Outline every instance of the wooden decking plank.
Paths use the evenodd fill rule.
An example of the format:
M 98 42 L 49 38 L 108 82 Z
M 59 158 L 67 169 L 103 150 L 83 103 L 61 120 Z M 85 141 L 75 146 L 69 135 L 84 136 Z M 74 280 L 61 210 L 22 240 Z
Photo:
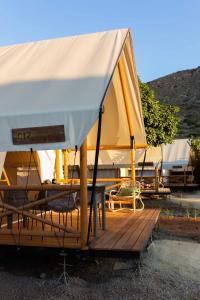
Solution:
M 132 250 L 132 248 L 131 246 L 133 241 L 137 240 L 137 238 L 140 233 L 143 229 L 145 225 L 146 219 L 153 213 L 151 212 L 153 211 L 149 210 L 145 212 L 145 215 L 143 214 L 140 219 L 139 217 L 138 219 L 135 227 L 134 224 L 133 224 L 128 232 L 124 234 L 124 236 L 121 241 L 117 244 L 115 245 L 115 249 L 118 250 L 128 250 L 128 251 Z
M 115 244 L 114 248 L 120 250 L 126 250 L 130 251 L 132 249 L 132 245 L 133 241 L 137 239 L 144 227 L 147 219 L 151 217 L 153 213 L 152 210 L 146 210 L 137 221 L 137 226 L 134 225 L 136 224 L 132 224 L 132 225 L 130 228 L 119 241 Z
M 160 213 L 160 212 L 159 208 L 158 210 L 155 210 L 154 214 L 152 218 L 153 219 L 148 220 L 147 224 L 146 222 L 145 230 L 142 231 L 138 239 L 133 246 L 134 250 L 139 251 L 137 250 L 144 249 L 148 241 L 152 231 L 156 224 Z
M 148 240 L 150 235 L 146 230 L 147 227 L 148 229 L 149 223 L 150 222 L 154 219 L 155 210 L 152 210 L 150 214 L 145 218 L 144 219 L 140 224 L 137 229 L 137 230 L 133 236 L 132 234 L 132 236 L 124 247 L 125 247 L 129 250 L 133 250 L 136 251 L 135 246 L 134 246 L 136 242 L 140 239 L 141 233 L 145 232 L 144 233 L 143 237 L 147 240 Z M 142 251 L 143 249 L 142 247 L 141 249 L 137 249 L 137 251 Z
M 139 214 L 135 215 L 131 214 L 131 218 L 127 221 L 128 226 L 120 226 L 120 229 L 113 226 L 113 231 L 115 228 L 115 232 L 110 232 L 108 227 L 108 232 L 104 233 L 101 237 L 101 239 L 97 240 L 96 243 L 93 243 L 91 249 L 99 251 L 116 251 L 135 252 L 139 252 L 143 250 L 143 246 L 149 238 L 152 228 L 155 224 L 159 214 L 158 210 L 150 209 L 149 210 L 145 210 Z M 133 247 L 136 242 L 139 243 L 141 237 L 142 241 L 141 246 L 137 244 L 137 248 Z M 106 243 L 102 243 L 104 238 L 106 238 Z M 119 229 L 120 233 L 121 234 L 117 233 L 118 229 Z M 148 231 L 146 228 L 147 225 Z
M 128 225 L 128 224 L 132 218 L 132 212 L 130 213 L 122 213 L 124 214 L 120 216 L 120 219 L 116 214 L 115 217 L 115 221 L 112 223 L 108 225 L 108 230 L 99 238 L 93 242 L 91 246 L 96 248 L 96 249 L 100 246 L 101 249 L 105 248 L 108 249 L 108 245 L 113 243 L 118 237 L 119 235 L 124 234 L 124 227 Z M 118 228 L 118 229 L 116 232 L 116 228 Z
M 139 213 L 141 214 L 135 214 L 131 213 L 130 217 L 132 217 L 128 220 L 129 226 L 122 226 L 121 225 L 120 230 L 116 227 L 114 227 L 115 232 L 111 232 L 108 227 L 108 232 L 105 232 L 103 236 L 94 243 L 92 244 L 92 248 L 97 250 L 118 250 L 123 249 L 122 245 L 126 246 L 124 248 L 127 248 L 126 245 L 127 241 L 129 241 L 131 235 L 132 236 L 134 232 L 138 230 L 138 227 L 141 223 L 141 219 L 145 221 L 148 216 L 148 215 L 153 213 L 152 210 L 145 210 L 141 212 Z M 139 233 L 140 235 L 140 230 L 138 234 L 138 235 L 136 235 L 136 240 Z M 118 232 L 119 230 L 120 232 L 120 236 Z M 105 238 L 105 243 L 104 241 Z
M 111 250 L 114 248 L 116 243 L 123 238 L 126 229 L 126 232 L 130 230 L 128 229 L 132 227 L 132 224 L 136 224 L 138 220 L 140 217 L 140 215 L 137 215 L 137 217 L 132 215 L 129 215 L 129 218 L 127 218 L 127 222 L 122 225 L 124 226 L 121 226 L 119 230 L 118 230 L 112 235 L 111 236 L 109 240 L 105 245 L 106 249 Z

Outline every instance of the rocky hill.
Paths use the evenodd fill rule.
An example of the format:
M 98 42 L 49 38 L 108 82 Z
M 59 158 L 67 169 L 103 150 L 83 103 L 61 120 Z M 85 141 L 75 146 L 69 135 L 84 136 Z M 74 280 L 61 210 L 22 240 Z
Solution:
M 155 92 L 156 97 L 164 104 L 174 104 L 180 107 L 180 111 L 179 115 L 181 119 L 180 127 L 178 135 L 179 137 L 200 136 L 200 66 L 195 69 L 187 70 L 176 72 L 147 83 L 152 87 Z

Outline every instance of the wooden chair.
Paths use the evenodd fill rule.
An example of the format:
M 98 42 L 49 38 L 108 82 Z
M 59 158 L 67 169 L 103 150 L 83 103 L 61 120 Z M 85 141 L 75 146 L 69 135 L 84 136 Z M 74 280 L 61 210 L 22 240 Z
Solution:
M 132 181 L 126 181 L 121 184 L 121 185 L 118 191 L 116 193 L 116 190 L 111 190 L 109 194 L 109 200 L 108 205 L 109 203 L 109 208 L 112 212 L 122 210 L 126 209 L 130 210 L 134 212 L 138 211 L 142 211 L 144 208 L 144 204 L 141 198 L 141 191 L 140 184 L 137 180 L 135 183 Z M 118 208 L 114 207 L 118 204 Z
M 23 190 L 6 190 L 8 191 L 4 191 L 3 202 L 6 202 L 4 203 L 9 204 L 17 208 L 20 207 L 22 207 L 29 202 L 28 194 L 27 191 Z M 7 229 L 12 229 L 13 225 L 13 215 L 12 213 L 7 216 Z M 23 215 L 22 220 L 23 227 L 28 227 L 28 218 L 24 216 Z M 19 214 L 18 216 L 18 221 L 17 219 L 18 227 L 19 228 L 20 219 L 19 221 Z
M 72 213 L 73 211 L 77 211 L 77 230 L 79 230 L 79 201 L 78 192 L 74 192 L 64 197 L 61 197 L 52 201 L 47 204 L 48 210 L 50 210 L 51 212 L 51 219 L 52 217 L 52 211 L 56 212 L 58 213 L 59 219 L 59 225 L 61 222 L 61 213 L 63 218 L 62 222 L 64 225 L 64 212 L 66 216 L 66 224 L 67 222 L 67 218 L 69 212 L 71 216 L 71 227 L 73 224 L 72 225 L 73 220 Z M 55 195 L 60 192 L 54 190 L 50 190 L 45 192 L 47 197 Z

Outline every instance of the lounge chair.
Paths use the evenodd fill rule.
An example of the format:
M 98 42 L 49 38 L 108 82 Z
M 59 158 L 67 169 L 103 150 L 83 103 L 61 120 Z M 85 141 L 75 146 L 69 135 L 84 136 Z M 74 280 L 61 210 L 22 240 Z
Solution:
M 141 195 L 140 183 L 137 181 L 135 183 L 132 181 L 126 181 L 121 184 L 120 188 L 116 193 L 116 190 L 111 190 L 109 194 L 109 200 L 108 204 L 111 211 L 117 211 L 126 209 L 130 210 L 134 212 L 138 211 L 142 211 L 144 208 L 144 203 L 142 202 Z M 117 209 L 116 207 L 117 204 Z

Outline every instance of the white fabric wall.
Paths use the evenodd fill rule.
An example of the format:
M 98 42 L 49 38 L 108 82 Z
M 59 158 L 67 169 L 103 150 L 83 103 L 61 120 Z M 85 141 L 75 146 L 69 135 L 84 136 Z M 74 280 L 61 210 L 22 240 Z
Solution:
M 43 183 L 43 181 L 48 179 L 51 180 L 54 178 L 55 178 L 55 151 L 53 150 L 48 150 L 44 151 L 39 151 L 37 152 L 39 157 L 40 163 L 41 180 Z
M 171 169 L 172 167 L 173 166 L 178 165 L 182 165 L 183 168 L 187 166 L 189 162 L 190 156 L 190 147 L 187 139 L 177 139 L 171 144 L 164 145 L 163 148 L 163 168 L 166 169 Z
M 188 165 L 190 156 L 190 147 L 187 139 L 177 139 L 171 144 L 162 145 L 163 151 L 163 169 L 170 169 L 174 165 L 182 165 L 183 167 Z M 101 150 L 99 154 L 99 165 L 114 165 L 123 167 L 129 167 L 131 163 L 130 150 Z M 153 162 L 155 167 L 162 159 L 161 147 L 148 147 L 146 157 L 146 162 Z M 135 163 L 143 162 L 144 158 L 144 154 L 145 150 L 143 149 L 137 149 L 136 152 Z M 95 155 L 95 151 L 87 151 L 87 159 L 88 165 L 94 165 Z M 69 164 L 73 166 L 74 160 L 74 152 L 69 153 Z M 79 151 L 76 156 L 76 164 L 79 165 Z

